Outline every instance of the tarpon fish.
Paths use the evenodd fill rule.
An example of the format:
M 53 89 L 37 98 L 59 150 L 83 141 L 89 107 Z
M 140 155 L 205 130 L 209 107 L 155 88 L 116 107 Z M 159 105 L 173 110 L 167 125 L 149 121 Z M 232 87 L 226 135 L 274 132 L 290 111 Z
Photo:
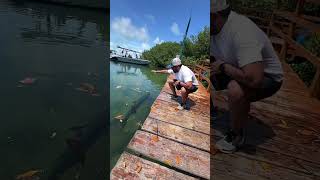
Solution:
M 28 180 L 39 179 L 39 177 L 37 175 L 43 171 L 40 170 L 30 170 L 26 172 L 21 174 L 17 175 L 16 180 Z
M 122 122 L 126 120 L 130 117 L 131 114 L 135 113 L 137 108 L 149 97 L 150 93 L 148 92 L 145 93 L 135 101 L 133 103 L 131 107 L 123 114 L 119 115 L 113 118 L 119 120 L 121 121 L 119 122 Z
M 75 166 L 80 164 L 82 167 L 84 164 L 87 151 L 97 142 L 99 138 L 106 135 L 108 130 L 107 125 L 108 120 L 106 112 L 102 112 L 94 119 L 90 120 L 88 124 L 74 127 L 69 129 L 72 130 L 77 134 L 75 136 L 70 138 L 66 139 L 67 148 L 59 155 L 53 164 L 49 169 L 47 175 L 46 174 L 48 180 L 57 180 L 69 169 Z

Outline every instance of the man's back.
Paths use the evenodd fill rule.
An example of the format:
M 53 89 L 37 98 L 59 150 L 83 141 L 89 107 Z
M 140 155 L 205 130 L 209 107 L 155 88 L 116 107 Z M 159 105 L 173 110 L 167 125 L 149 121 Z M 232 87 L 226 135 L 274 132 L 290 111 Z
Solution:
M 264 65 L 264 72 L 272 77 L 275 81 L 281 81 L 283 78 L 283 73 L 281 65 L 276 53 L 273 48 L 272 44 L 266 34 L 255 24 L 251 20 L 246 17 L 231 11 L 227 21 L 222 29 L 220 33 L 212 37 L 211 42 L 211 55 L 218 59 L 221 59 L 228 63 L 240 68 L 241 68 L 248 64 L 259 61 L 263 61 Z

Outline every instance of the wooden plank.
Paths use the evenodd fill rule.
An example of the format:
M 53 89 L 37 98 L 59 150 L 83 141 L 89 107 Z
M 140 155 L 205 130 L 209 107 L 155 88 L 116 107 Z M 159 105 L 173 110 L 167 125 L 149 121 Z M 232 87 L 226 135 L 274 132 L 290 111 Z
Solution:
M 168 139 L 171 139 L 181 143 L 195 147 L 205 151 L 210 151 L 210 136 L 205 134 L 194 131 L 178 126 L 161 121 L 148 117 L 145 121 L 141 129 L 158 135 L 164 137 Z
M 212 172 L 213 176 L 212 179 L 220 179 L 226 177 L 226 179 L 254 180 L 261 179 L 267 179 L 288 180 L 306 180 L 317 179 L 310 175 L 285 168 L 286 167 L 281 167 L 265 162 L 253 159 L 249 159 L 245 157 L 239 156 L 235 154 L 228 155 L 226 154 L 219 153 L 215 155 L 211 160 L 214 165 L 212 168 Z M 218 177 L 214 177 L 217 173 Z
M 320 165 L 294 157 L 283 154 L 277 152 L 271 151 L 263 147 L 258 146 L 256 147 L 250 146 L 252 147 L 242 149 L 242 150 L 235 152 L 233 155 L 249 159 L 249 160 L 253 160 L 267 163 L 275 167 L 279 167 L 287 169 L 298 172 L 302 174 L 311 175 L 318 178 L 319 180 L 320 174 Z M 216 137 L 217 140 L 220 139 Z
M 278 123 L 282 121 L 291 121 L 302 127 L 308 127 L 320 128 L 320 124 L 318 122 L 318 117 L 320 117 L 319 109 L 320 105 L 319 101 L 315 99 L 303 97 L 303 96 L 300 97 L 292 93 L 288 93 L 280 94 L 284 91 L 279 91 L 276 95 L 258 102 L 253 103 L 251 107 L 250 115 L 261 120 L 267 119 L 266 120 Z M 219 109 L 223 111 L 228 111 L 226 92 L 224 91 L 220 91 L 216 93 L 214 104 Z
M 110 180 L 114 180 L 127 179 L 133 180 L 148 179 L 152 179 L 157 176 L 157 179 L 169 179 L 186 180 L 184 179 L 191 180 L 195 180 L 196 178 L 180 173 L 168 168 L 147 160 L 138 157 L 125 152 L 124 152 L 119 159 L 117 163 L 113 169 L 112 168 Z
M 202 151 L 173 141 L 150 133 L 141 131 L 137 131 L 127 147 L 132 150 L 145 156 L 167 164 L 174 167 L 190 173 L 203 178 L 208 179 L 210 178 L 210 153 Z
M 309 29 L 314 32 L 320 32 L 320 25 L 313 23 L 302 18 L 294 14 L 294 13 L 282 11 L 275 11 L 274 13 L 286 19 L 287 19 L 292 22 L 296 23 L 296 24 L 305 28 Z
M 248 157 L 253 158 L 263 159 L 265 161 L 272 162 L 275 156 L 283 156 L 284 159 L 291 159 L 291 163 L 295 160 L 300 160 L 302 165 L 306 167 L 317 167 L 318 171 L 320 168 L 319 158 L 320 152 L 319 150 L 320 145 L 312 142 L 318 138 L 318 133 L 298 127 L 295 124 L 288 122 L 288 125 L 285 129 L 283 124 L 279 123 L 271 125 L 267 123 L 259 121 L 255 119 L 251 119 L 249 125 L 246 130 L 247 138 L 246 145 L 241 152 L 248 152 Z M 226 126 L 221 122 L 214 122 L 213 126 L 215 130 L 215 136 L 222 138 L 222 132 L 226 130 Z M 282 164 L 285 162 L 278 161 L 273 162 L 284 167 L 292 167 L 287 164 Z M 267 154 L 259 156 L 256 154 L 262 149 L 268 151 Z M 294 164 L 291 165 L 296 169 L 300 169 L 302 168 Z M 303 134 L 298 132 L 304 132 L 309 134 Z M 216 121 L 221 121 L 217 119 L 216 119 Z
M 177 112 L 174 108 L 171 108 L 171 111 L 163 111 L 165 110 L 154 108 L 157 106 L 153 106 L 149 115 L 149 117 L 156 119 L 176 125 L 184 127 L 188 129 L 193 130 L 207 134 L 210 134 L 210 118 L 205 116 L 201 116 L 193 115 L 188 111 L 182 111 L 178 110 Z
M 302 15 L 300 16 L 309 21 L 312 21 L 318 23 L 320 22 L 320 17 L 314 16 L 304 15 Z
M 205 101 L 194 98 L 189 98 L 192 99 L 188 102 L 187 103 L 189 107 L 190 105 L 190 110 L 188 111 L 192 111 L 192 113 L 198 114 L 202 116 L 205 116 L 210 117 L 210 113 L 209 100 L 205 100 Z M 171 95 L 165 92 L 161 92 L 156 101 L 154 104 L 155 106 L 158 104 L 165 107 L 162 108 L 166 109 L 176 108 L 182 100 L 179 98 L 178 102 L 174 100 L 171 99 Z
M 317 5 L 320 5 L 320 1 L 318 0 L 304 0 L 309 3 L 313 3 Z

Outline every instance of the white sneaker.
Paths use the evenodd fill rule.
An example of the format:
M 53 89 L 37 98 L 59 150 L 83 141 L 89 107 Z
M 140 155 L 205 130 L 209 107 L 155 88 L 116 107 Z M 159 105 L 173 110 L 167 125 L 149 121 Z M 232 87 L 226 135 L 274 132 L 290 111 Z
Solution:
M 234 132 L 230 131 L 228 132 L 227 132 L 225 137 L 217 142 L 216 144 L 216 148 L 220 150 L 221 152 L 226 153 L 234 153 L 239 148 L 244 145 L 245 141 L 245 135 L 243 133 L 240 135 L 236 135 Z
M 177 109 L 182 110 L 185 108 L 179 104 L 179 107 L 178 105 Z

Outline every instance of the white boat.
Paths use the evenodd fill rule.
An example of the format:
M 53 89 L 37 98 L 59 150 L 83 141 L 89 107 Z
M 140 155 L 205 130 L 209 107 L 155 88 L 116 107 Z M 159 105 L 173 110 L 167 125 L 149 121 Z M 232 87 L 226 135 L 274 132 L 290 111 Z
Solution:
M 143 65 L 147 65 L 151 63 L 150 62 L 149 60 L 139 59 L 126 57 L 116 56 L 112 56 L 110 59 L 114 61 L 116 61 L 128 63 Z
M 132 50 L 118 46 L 118 48 L 122 49 L 122 54 L 122 55 L 118 55 L 115 50 L 111 50 L 110 57 L 111 60 L 120 62 L 136 64 L 142 65 L 146 65 L 150 64 L 150 61 L 148 60 L 138 58 L 138 55 L 136 54 L 136 56 L 137 58 L 133 58 L 129 55 L 127 55 L 127 52 L 130 51 L 136 53 L 138 53 L 142 54 L 140 52 Z M 123 54 L 125 51 L 125 55 L 123 55 Z

